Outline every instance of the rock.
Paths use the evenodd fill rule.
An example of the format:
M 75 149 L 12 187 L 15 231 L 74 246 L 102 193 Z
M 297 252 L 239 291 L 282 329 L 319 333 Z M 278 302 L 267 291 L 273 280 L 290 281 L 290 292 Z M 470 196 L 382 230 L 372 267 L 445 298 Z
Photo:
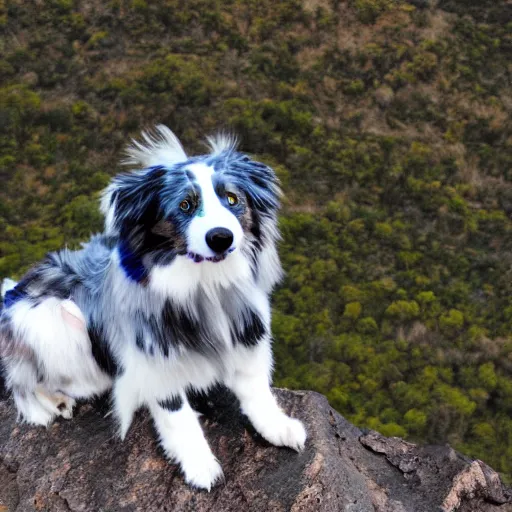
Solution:
M 302 419 L 308 428 L 309 438 L 306 449 L 301 455 L 290 450 L 271 446 L 258 436 L 239 412 L 235 398 L 226 391 L 218 391 L 215 396 L 195 400 L 194 406 L 204 412 L 203 426 L 211 446 L 224 468 L 225 482 L 209 492 L 194 490 L 185 484 L 177 466 L 166 462 L 157 444 L 149 416 L 144 410 L 138 414 L 125 441 L 121 442 L 114 434 L 112 419 L 104 417 L 109 408 L 107 399 L 78 406 L 73 421 L 59 420 L 46 429 L 17 424 L 13 404 L 4 396 L 0 400 L 0 511 L 77 511 L 129 512 L 136 511 L 295 512 L 323 511 L 368 512 L 507 512 L 512 511 L 512 491 L 503 486 L 496 472 L 480 461 L 473 461 L 457 453 L 449 447 L 420 447 L 397 438 L 386 438 L 375 432 L 364 432 L 349 423 L 329 406 L 325 397 L 316 393 L 275 390 L 278 400 L 287 412 Z

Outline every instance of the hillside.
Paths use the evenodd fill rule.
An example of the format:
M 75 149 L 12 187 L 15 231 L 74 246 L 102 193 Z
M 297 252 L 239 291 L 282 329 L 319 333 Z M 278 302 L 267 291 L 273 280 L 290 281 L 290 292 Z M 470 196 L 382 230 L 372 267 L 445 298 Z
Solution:
M 96 0 L 0 1 L 0 182 L 0 277 L 18 275 L 49 250 L 76 245 L 101 227 L 96 194 L 118 170 L 122 147 L 142 129 L 160 122 L 171 126 L 191 152 L 200 152 L 203 135 L 227 127 L 240 135 L 242 149 L 273 165 L 280 175 L 286 195 L 281 223 L 284 239 L 280 251 L 288 276 L 273 300 L 277 385 L 321 391 L 333 406 L 355 424 L 421 442 L 450 442 L 457 450 L 482 459 L 512 479 L 512 137 L 511 109 L 512 4 L 504 0 L 364 0 L 334 1 Z

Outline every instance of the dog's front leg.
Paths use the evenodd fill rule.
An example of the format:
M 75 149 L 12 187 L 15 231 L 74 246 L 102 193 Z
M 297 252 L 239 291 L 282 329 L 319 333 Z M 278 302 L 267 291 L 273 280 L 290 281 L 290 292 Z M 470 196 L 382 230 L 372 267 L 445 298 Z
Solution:
M 161 444 L 167 456 L 179 463 L 184 474 L 186 482 L 196 487 L 210 490 L 213 485 L 224 476 L 220 465 L 211 450 L 205 438 L 196 413 L 190 406 L 184 395 L 176 395 L 164 401 L 156 401 L 149 406 L 158 432 Z
M 301 422 L 286 415 L 279 407 L 270 387 L 272 367 L 272 357 L 270 340 L 266 336 L 254 348 L 238 347 L 235 359 L 235 370 L 231 377 L 226 381 L 226 385 L 231 388 L 241 403 L 242 412 L 247 415 L 256 430 L 268 441 L 277 446 L 287 446 L 300 452 L 304 447 L 307 435 L 304 427 Z

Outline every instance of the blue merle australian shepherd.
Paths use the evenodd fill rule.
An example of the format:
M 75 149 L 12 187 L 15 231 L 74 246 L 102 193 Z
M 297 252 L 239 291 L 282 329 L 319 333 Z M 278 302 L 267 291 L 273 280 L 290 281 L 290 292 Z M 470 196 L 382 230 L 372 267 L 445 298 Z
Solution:
M 302 450 L 307 435 L 301 422 L 286 415 L 279 407 L 270 387 L 272 364 L 269 294 L 282 275 L 276 248 L 280 186 L 271 168 L 236 151 L 234 140 L 225 136 L 208 138 L 210 153 L 189 158 L 170 129 L 160 125 L 154 134 L 145 134 L 143 143 L 135 142 L 128 150 L 128 162 L 139 170 L 116 176 L 103 194 L 101 205 L 105 218 L 105 233 L 95 236 L 80 250 L 51 253 L 5 294 L 0 320 L 0 353 L 5 381 L 15 401 L 20 417 L 30 424 L 49 425 L 56 416 L 71 418 L 75 400 L 93 397 L 112 388 L 113 410 L 121 438 L 125 438 L 135 412 L 141 405 L 149 408 L 166 455 L 180 464 L 187 483 L 208 490 L 222 477 L 222 470 L 205 439 L 197 415 L 187 400 L 187 391 L 206 391 L 217 383 L 229 387 L 240 401 L 242 410 L 259 433 L 272 444 Z

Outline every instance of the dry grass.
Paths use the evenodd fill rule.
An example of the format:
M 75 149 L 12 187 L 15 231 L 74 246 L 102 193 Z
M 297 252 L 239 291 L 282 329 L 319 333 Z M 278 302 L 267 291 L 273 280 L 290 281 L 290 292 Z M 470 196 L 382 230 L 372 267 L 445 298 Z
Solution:
M 338 48 L 342 49 L 355 50 L 360 49 L 371 43 L 379 44 L 385 42 L 388 37 L 386 33 L 387 29 L 401 25 L 410 25 L 410 17 L 407 13 L 397 10 L 390 11 L 381 15 L 375 24 L 371 25 L 363 25 L 356 17 L 354 9 L 349 9 L 345 3 L 340 8 L 340 16 L 341 22 L 338 27 L 337 38 L 337 42 Z
M 302 70 L 306 70 L 316 64 L 329 48 L 331 46 L 328 44 L 322 44 L 321 46 L 315 47 L 308 46 L 303 48 L 297 53 L 296 58 L 297 62 Z
M 478 189 L 482 186 L 483 181 L 482 177 L 478 168 L 478 163 L 477 159 L 473 157 L 469 161 L 465 161 L 463 165 L 459 169 L 458 174 L 458 178 L 464 183 L 470 184 L 472 186 Z
M 332 9 L 331 4 L 328 0 L 305 0 L 303 4 L 303 9 L 307 12 L 312 12 L 312 13 L 316 12 L 319 7 L 320 7 L 330 13 L 332 13 Z
M 433 12 L 429 12 L 428 17 L 428 26 L 422 29 L 419 29 L 422 39 L 435 40 L 449 35 L 452 20 L 455 16 L 444 11 L 438 9 Z

